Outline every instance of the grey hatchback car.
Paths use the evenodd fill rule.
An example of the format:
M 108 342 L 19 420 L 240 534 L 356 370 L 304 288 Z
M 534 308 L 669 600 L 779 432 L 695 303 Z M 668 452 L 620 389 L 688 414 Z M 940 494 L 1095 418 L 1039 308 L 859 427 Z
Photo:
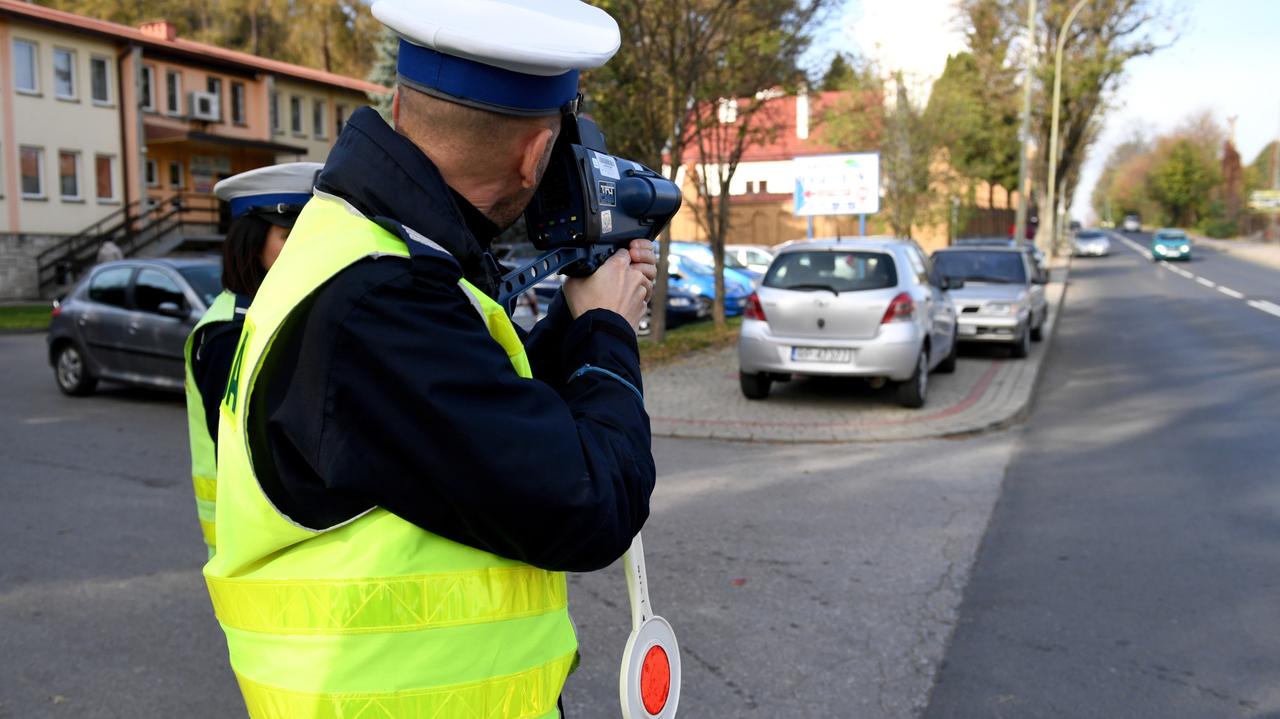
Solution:
M 49 358 L 59 390 L 74 397 L 92 394 L 100 380 L 172 391 L 183 391 L 185 377 L 184 346 L 187 338 L 203 313 L 221 291 L 221 264 L 214 259 L 160 259 L 111 262 L 96 267 L 56 304 L 47 337 Z

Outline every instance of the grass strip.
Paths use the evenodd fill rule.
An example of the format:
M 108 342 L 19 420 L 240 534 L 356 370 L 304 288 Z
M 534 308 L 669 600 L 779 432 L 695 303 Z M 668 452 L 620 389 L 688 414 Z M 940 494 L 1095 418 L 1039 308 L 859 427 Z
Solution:
M 46 303 L 28 304 L 4 305 L 0 306 L 0 330 L 40 330 L 47 329 L 51 318 L 51 305 Z

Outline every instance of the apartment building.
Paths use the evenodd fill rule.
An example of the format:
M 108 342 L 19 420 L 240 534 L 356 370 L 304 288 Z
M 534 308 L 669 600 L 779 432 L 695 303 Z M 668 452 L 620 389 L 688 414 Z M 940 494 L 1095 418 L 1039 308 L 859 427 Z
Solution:
M 24 278 L 40 254 L 62 241 L 155 206 L 179 202 L 190 208 L 216 209 L 211 190 L 219 179 L 253 168 L 285 161 L 324 161 L 347 117 L 373 94 L 390 93 L 389 89 L 364 81 L 180 38 L 172 24 L 160 21 L 133 28 L 15 0 L 0 0 L 0 298 L 32 295 L 33 289 Z

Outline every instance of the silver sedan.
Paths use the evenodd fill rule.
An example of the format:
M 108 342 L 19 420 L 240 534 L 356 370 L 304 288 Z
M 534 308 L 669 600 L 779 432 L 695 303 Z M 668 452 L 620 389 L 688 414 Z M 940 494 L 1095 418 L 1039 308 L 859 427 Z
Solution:
M 756 294 L 749 299 L 739 341 L 740 383 L 743 394 L 750 399 L 766 399 L 774 381 L 786 381 L 795 376 L 852 376 L 896 383 L 898 402 L 907 407 L 922 407 L 926 402 L 931 371 L 953 372 L 956 361 L 956 311 L 947 292 L 947 284 L 931 272 L 928 259 L 912 240 L 876 239 L 799 241 L 782 246 Z
M 1048 313 L 1048 306 L 1044 290 L 1047 279 L 1027 253 L 1017 249 L 952 247 L 935 252 L 933 256 L 936 271 L 948 278 L 953 285 L 962 281 L 963 287 L 952 294 L 959 313 L 959 337 L 962 342 L 992 342 L 1010 345 L 1014 357 L 1023 358 L 1029 355 L 1031 342 L 1040 340 Z

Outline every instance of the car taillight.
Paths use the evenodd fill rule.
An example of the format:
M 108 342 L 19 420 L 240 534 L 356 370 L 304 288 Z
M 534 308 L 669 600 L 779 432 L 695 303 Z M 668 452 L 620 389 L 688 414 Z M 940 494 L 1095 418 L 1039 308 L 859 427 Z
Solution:
M 884 315 L 882 319 L 882 324 L 898 321 L 906 321 L 914 318 L 915 305 L 910 295 L 904 292 L 894 297 Z
M 762 305 L 756 293 L 752 293 L 747 299 L 744 317 L 749 320 L 767 321 Z
M 51 313 L 51 317 L 55 318 L 59 317 L 62 312 L 62 306 L 59 304 L 55 304 L 52 309 Z

